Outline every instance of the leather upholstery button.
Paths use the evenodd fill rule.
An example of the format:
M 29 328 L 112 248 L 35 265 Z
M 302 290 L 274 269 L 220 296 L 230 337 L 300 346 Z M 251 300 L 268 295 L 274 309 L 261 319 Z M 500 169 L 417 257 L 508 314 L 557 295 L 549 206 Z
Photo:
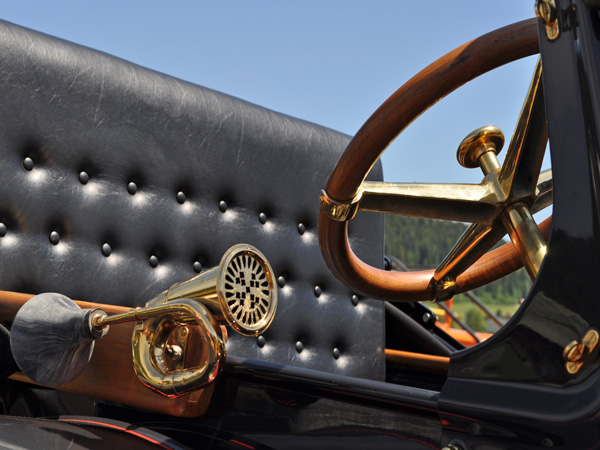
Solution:
M 316 297 L 320 297 L 322 293 L 322 290 L 320 286 L 315 286 L 314 289 L 314 294 Z
M 298 233 L 301 235 L 303 235 L 306 230 L 306 228 L 304 224 L 303 223 L 299 223 L 298 226 Z
M 104 243 L 102 246 L 102 254 L 106 257 L 110 256 L 112 252 L 112 248 L 111 247 L 108 243 Z
M 87 172 L 83 171 L 81 171 L 79 175 L 79 180 L 81 184 L 86 185 L 89 180 L 89 175 Z
M 258 336 L 257 340 L 257 344 L 259 348 L 263 348 L 266 342 L 264 336 L 260 335 L 262 336 Z
M 193 268 L 196 273 L 200 273 L 202 270 L 202 265 L 199 261 L 195 261 L 193 264 Z
M 353 305 L 356 306 L 358 305 L 359 301 L 358 295 L 354 294 L 351 299 Z
M 34 167 L 34 162 L 30 157 L 26 157 L 23 162 L 23 165 L 26 170 L 31 171 Z
M 297 341 L 295 345 L 295 348 L 298 353 L 301 353 L 303 350 L 303 343 L 301 341 Z
M 263 212 L 262 211 L 259 215 L 259 220 L 261 224 L 265 224 L 267 220 L 267 215 Z
M 334 348 L 332 354 L 333 352 L 333 356 L 336 360 L 338 359 L 340 355 L 340 351 L 338 347 Z
M 223 200 L 221 202 L 220 200 L 219 207 L 220 211 L 224 213 L 225 212 L 226 212 L 228 208 L 228 204 Z
M 277 283 L 280 288 L 283 288 L 285 285 L 286 281 L 284 277 L 283 276 L 279 276 L 277 279 Z
M 159 260 L 158 262 L 158 257 L 154 255 L 151 255 L 149 259 L 149 262 L 150 266 L 154 268 L 157 267 Z
M 182 204 L 185 202 L 186 198 L 186 196 L 184 192 L 183 191 L 179 191 L 176 196 L 178 203 Z
M 56 231 L 52 231 L 49 238 L 51 243 L 54 245 L 56 245 L 58 244 L 60 240 L 60 236 L 58 232 Z
M 135 182 L 130 182 L 127 187 L 128 192 L 132 195 L 136 194 L 138 188 Z
M 4 237 L 6 235 L 7 231 L 7 227 L 4 223 L 0 223 L 0 237 Z

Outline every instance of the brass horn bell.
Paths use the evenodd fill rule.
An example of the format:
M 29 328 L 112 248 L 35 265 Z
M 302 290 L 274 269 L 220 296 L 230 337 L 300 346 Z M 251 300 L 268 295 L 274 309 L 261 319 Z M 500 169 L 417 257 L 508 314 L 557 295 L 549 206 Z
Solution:
M 133 364 L 137 375 L 141 382 L 150 388 L 167 396 L 179 396 L 205 386 L 215 379 L 221 368 L 221 362 L 226 353 L 225 342 L 221 326 L 227 324 L 244 336 L 256 336 L 264 332 L 273 320 L 277 304 L 277 295 L 272 268 L 264 256 L 255 248 L 246 244 L 240 244 L 228 249 L 218 266 L 185 282 L 173 286 L 148 302 L 145 307 L 136 309 L 126 314 L 133 314 L 137 322 L 132 339 Z M 92 319 L 93 328 L 99 329 L 121 321 L 118 316 L 109 317 L 99 312 Z M 203 344 L 197 347 L 197 340 Z
M 11 343 L 14 353 L 22 355 L 17 362 L 23 372 L 35 381 L 48 385 L 60 385 L 78 376 L 91 356 L 93 341 L 107 333 L 109 326 L 125 322 L 136 321 L 132 338 L 133 367 L 141 382 L 151 389 L 166 396 L 177 397 L 204 387 L 214 380 L 220 371 L 226 351 L 225 345 L 227 337 L 224 325 L 229 325 L 241 335 L 256 336 L 264 332 L 273 320 L 277 305 L 277 292 L 272 268 L 262 253 L 250 245 L 240 244 L 229 249 L 222 258 L 218 266 L 185 282 L 173 286 L 148 302 L 146 306 L 133 309 L 125 313 L 109 316 L 100 309 L 83 311 L 71 300 L 58 294 L 42 294 L 29 300 L 15 318 L 14 325 L 20 340 Z M 64 339 L 59 339 L 63 348 L 53 349 L 52 353 L 60 356 L 44 363 L 44 370 L 39 370 L 39 359 L 30 353 L 38 346 L 39 336 L 35 330 L 48 330 L 53 327 L 51 335 L 64 335 Z M 48 323 L 48 305 L 50 300 L 61 303 L 61 322 Z M 70 331 L 65 323 L 81 323 L 82 330 Z M 65 376 L 63 368 L 67 367 L 78 367 Z M 45 378 L 36 381 L 36 373 L 46 374 Z M 54 377 L 46 375 L 61 371 L 63 375 Z M 86 361 L 78 361 L 85 356 Z

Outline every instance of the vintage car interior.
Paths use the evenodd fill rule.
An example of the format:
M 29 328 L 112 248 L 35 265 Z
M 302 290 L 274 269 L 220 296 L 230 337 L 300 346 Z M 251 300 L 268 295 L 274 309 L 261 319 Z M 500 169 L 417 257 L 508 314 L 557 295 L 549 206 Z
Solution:
M 58 448 L 79 447 L 268 449 L 273 448 L 416 448 L 475 449 L 594 448 L 599 445 L 600 375 L 597 346 L 600 317 L 593 280 L 599 271 L 600 119 L 600 3 L 586 0 L 538 0 L 534 18 L 486 34 L 440 58 L 395 92 L 352 137 L 141 67 L 109 55 L 8 23 L 0 21 L 0 150 L 0 275 L 2 444 L 22 448 Z M 499 66 L 536 53 L 541 54 L 512 137 L 485 123 L 456 143 L 458 164 L 482 171 L 481 184 L 384 183 L 379 157 L 394 138 L 431 105 L 472 79 Z M 435 324 L 435 317 L 420 300 L 441 302 L 506 275 L 524 266 L 534 284 L 516 315 L 496 335 L 469 349 Z M 464 234 L 434 271 L 392 272 L 383 251 L 384 213 L 469 223 Z M 532 215 L 552 205 L 552 216 L 537 225 Z M 540 171 L 549 140 L 553 170 Z M 511 242 L 490 251 L 507 233 Z

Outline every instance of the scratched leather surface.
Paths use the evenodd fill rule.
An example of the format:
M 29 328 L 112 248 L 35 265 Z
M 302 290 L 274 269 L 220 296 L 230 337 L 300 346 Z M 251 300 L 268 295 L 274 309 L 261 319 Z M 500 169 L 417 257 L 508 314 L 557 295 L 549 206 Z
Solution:
M 27 293 L 58 292 L 75 299 L 130 306 L 143 304 L 161 290 L 218 264 L 223 253 L 232 245 L 243 242 L 256 246 L 266 255 L 282 285 L 279 291 L 279 309 L 271 329 L 260 340 L 231 334 L 227 352 L 246 357 L 381 380 L 384 375 L 383 345 L 384 334 L 383 305 L 379 301 L 352 298 L 353 293 L 330 274 L 321 256 L 317 236 L 318 193 L 349 138 L 334 131 L 280 114 L 226 95 L 133 65 L 117 58 L 0 21 L 0 236 L 0 289 Z M 351 246 L 368 263 L 381 267 L 383 256 L 383 216 L 366 214 L 352 222 Z M 378 164 L 370 179 L 381 179 L 381 168 Z

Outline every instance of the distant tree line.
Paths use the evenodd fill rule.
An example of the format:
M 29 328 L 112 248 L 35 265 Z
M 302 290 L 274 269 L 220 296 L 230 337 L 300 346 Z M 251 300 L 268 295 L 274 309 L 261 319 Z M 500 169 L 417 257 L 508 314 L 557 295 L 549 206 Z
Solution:
M 467 227 L 462 223 L 417 218 L 393 215 L 385 215 L 385 253 L 398 258 L 411 268 L 418 269 L 435 268 L 452 248 Z M 476 295 L 485 303 L 489 305 L 513 305 L 519 302 L 527 293 L 531 285 L 529 278 L 525 271 L 522 269 L 493 283 L 476 290 Z M 499 245 L 506 243 L 502 241 Z

